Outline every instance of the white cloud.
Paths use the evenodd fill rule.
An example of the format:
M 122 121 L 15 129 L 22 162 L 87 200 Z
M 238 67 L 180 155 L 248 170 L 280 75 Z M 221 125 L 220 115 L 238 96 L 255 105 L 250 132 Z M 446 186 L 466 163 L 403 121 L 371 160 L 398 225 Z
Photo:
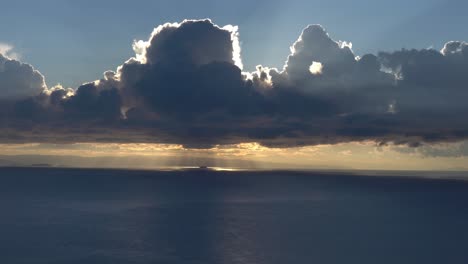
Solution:
M 20 59 L 20 54 L 18 54 L 18 53 L 14 51 L 13 52 L 14 48 L 13 46 L 9 44 L 3 43 L 0 42 L 0 54 L 5 55 L 3 56 L 7 57 L 11 59 L 18 60 Z

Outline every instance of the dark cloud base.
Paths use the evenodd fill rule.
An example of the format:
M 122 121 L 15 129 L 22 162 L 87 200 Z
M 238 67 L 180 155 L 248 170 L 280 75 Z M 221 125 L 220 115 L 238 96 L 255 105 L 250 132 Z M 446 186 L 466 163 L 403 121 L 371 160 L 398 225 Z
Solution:
M 46 88 L 43 76 L 29 65 L 0 56 L 0 142 L 7 143 L 46 142 L 66 143 L 83 142 L 140 142 L 182 144 L 187 147 L 203 148 L 215 145 L 255 141 L 267 146 L 285 147 L 371 140 L 381 144 L 391 143 L 418 146 L 423 143 L 460 141 L 468 138 L 468 43 L 455 41 L 448 42 L 441 51 L 431 49 L 384 52 L 356 57 L 348 43 L 333 40 L 320 25 L 309 25 L 294 44 L 282 70 L 258 66 L 257 71 L 250 73 L 242 72 L 236 26 L 218 27 L 209 20 L 188 20 L 180 23 L 162 25 L 155 29 L 148 41 L 134 42 L 135 57 L 128 60 L 115 71 L 107 71 L 101 80 L 84 84 L 75 90 L 60 87 Z

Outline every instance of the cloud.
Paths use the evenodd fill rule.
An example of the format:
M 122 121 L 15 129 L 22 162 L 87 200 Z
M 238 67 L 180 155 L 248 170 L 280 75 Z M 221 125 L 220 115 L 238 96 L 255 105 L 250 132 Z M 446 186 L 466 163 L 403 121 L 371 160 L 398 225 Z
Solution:
M 0 41 L 0 55 L 2 55 L 11 59 L 18 60 L 19 60 L 20 56 L 17 52 L 14 51 L 14 47 L 11 45 L 5 43 L 1 43 Z
M 243 142 L 258 142 L 264 145 L 284 147 L 369 140 L 382 144 L 392 143 L 418 146 L 426 142 L 452 142 L 467 139 L 468 125 L 464 118 L 468 113 L 468 43 L 454 41 L 448 42 L 442 50 L 404 50 L 357 56 L 352 50 L 352 44 L 344 41 L 334 41 L 321 25 L 308 25 L 291 47 L 291 52 L 281 70 L 258 65 L 256 72 L 242 72 L 238 29 L 234 26 L 219 27 L 206 19 L 164 24 L 154 30 L 147 41 L 135 41 L 133 45 L 135 55 L 115 70 L 105 72 L 102 79 L 82 85 L 75 90 L 60 87 L 46 88 L 43 77 L 29 65 L 1 57 L 11 73 L 3 75 L 0 66 L 0 91 L 5 102 L 0 109 L 0 142 L 141 142 L 182 144 L 187 147 L 203 148 L 219 144 L 231 144 Z M 18 95 L 30 95 L 17 100 Z
M 34 96 L 40 94 L 46 87 L 43 75 L 32 67 L 32 66 L 4 56 L 0 49 L 0 99 L 8 98 L 12 99 L 30 96 Z M 6 49 L 6 53 L 8 56 L 8 49 Z
M 429 158 L 434 157 L 457 158 L 468 157 L 468 141 L 460 141 L 462 142 L 446 143 L 428 144 L 420 146 L 417 148 L 405 148 L 401 146 L 394 146 L 392 149 L 401 153 L 408 154 L 417 154 L 423 157 L 427 157 Z

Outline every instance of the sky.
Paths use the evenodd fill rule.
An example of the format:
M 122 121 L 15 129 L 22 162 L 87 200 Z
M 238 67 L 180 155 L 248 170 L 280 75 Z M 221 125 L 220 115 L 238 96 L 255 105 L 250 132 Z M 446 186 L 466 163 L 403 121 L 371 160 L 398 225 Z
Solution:
M 446 41 L 463 39 L 468 33 L 466 14 L 464 12 L 468 6 L 467 1 L 457 0 L 373 1 L 367 0 L 345 1 L 334 0 L 328 1 L 306 0 L 276 1 L 252 1 L 248 0 L 232 1 L 116 1 L 110 0 L 92 1 L 88 0 L 78 1 L 61 0 L 29 1 L 18 0 L 2 4 L 2 15 L 0 19 L 0 42 L 12 45 L 24 61 L 33 65 L 43 73 L 49 86 L 59 83 L 67 87 L 76 87 L 84 82 L 100 78 L 103 71 L 115 68 L 132 55 L 131 45 L 133 40 L 146 39 L 155 26 L 168 22 L 178 22 L 188 18 L 211 18 L 216 24 L 223 25 L 230 24 L 239 26 L 244 64 L 247 70 L 254 70 L 257 64 L 267 65 L 271 67 L 282 67 L 291 44 L 308 24 L 321 24 L 337 39 L 353 42 L 353 49 L 357 55 L 385 50 L 390 51 L 406 48 L 423 48 L 432 47 L 440 49 Z
M 392 1 L 307 1 L 303 0 L 281 1 L 45 1 L 16 1 L 2 4 L 0 20 L 0 107 L 1 155 L 6 163 L 41 161 L 57 165 L 73 165 L 72 159 L 55 161 L 58 156 L 99 157 L 114 165 L 137 166 L 129 157 L 145 157 L 140 167 L 207 164 L 234 167 L 372 169 L 467 170 L 468 125 L 463 116 L 468 113 L 466 102 L 468 98 L 468 34 L 466 10 L 468 3 L 460 0 Z M 80 164 L 93 164 L 84 160 Z

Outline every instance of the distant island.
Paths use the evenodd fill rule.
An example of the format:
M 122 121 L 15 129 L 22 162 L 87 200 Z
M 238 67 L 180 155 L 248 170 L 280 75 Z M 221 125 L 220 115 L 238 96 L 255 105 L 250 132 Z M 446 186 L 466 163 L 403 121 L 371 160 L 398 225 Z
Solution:
M 50 164 L 44 163 L 40 163 L 38 164 L 32 164 L 29 166 L 34 167 L 54 167 Z

